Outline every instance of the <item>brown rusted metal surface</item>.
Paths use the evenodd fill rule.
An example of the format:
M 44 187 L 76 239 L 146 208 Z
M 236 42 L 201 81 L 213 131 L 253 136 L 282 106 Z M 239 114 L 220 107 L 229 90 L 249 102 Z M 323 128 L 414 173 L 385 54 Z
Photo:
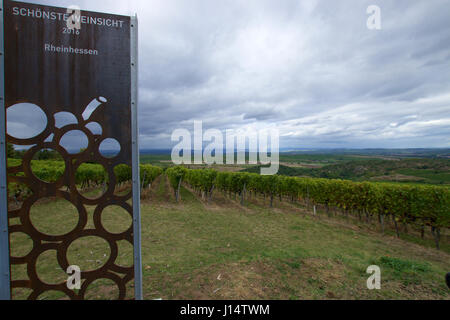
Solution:
M 33 290 L 28 299 L 36 299 L 43 293 L 50 290 L 63 292 L 72 299 L 84 299 L 88 286 L 97 279 L 111 279 L 119 289 L 119 299 L 127 298 L 126 284 L 134 279 L 134 266 L 122 267 L 116 262 L 118 255 L 118 241 L 126 240 L 133 246 L 133 225 L 126 231 L 120 234 L 112 234 L 103 227 L 101 219 L 102 210 L 109 205 L 121 206 L 132 218 L 132 207 L 127 203 L 132 197 L 132 193 L 123 196 L 115 195 L 116 180 L 113 168 L 119 164 L 131 165 L 130 21 L 128 17 L 81 11 L 84 16 L 119 20 L 124 22 L 120 28 L 87 24 L 82 25 L 80 35 L 62 34 L 66 22 L 13 14 L 20 8 L 34 10 L 39 9 L 47 12 L 66 13 L 66 9 L 15 2 L 5 0 L 5 51 L 6 109 L 20 103 L 30 103 L 40 107 L 47 117 L 47 126 L 41 134 L 30 139 L 20 139 L 7 135 L 7 142 L 20 146 L 32 146 L 26 153 L 20 166 L 8 168 L 8 183 L 18 183 L 26 185 L 31 191 L 31 196 L 24 200 L 20 208 L 8 212 L 10 223 L 9 230 L 10 236 L 20 232 L 29 236 L 33 243 L 32 251 L 23 257 L 11 257 L 11 265 L 26 265 L 27 278 L 17 280 L 12 274 L 11 288 L 27 288 Z M 81 273 L 82 287 L 78 293 L 68 289 L 65 283 L 50 285 L 39 279 L 35 266 L 40 255 L 50 250 L 56 250 L 59 267 L 65 272 L 69 266 L 67 251 L 72 242 L 88 236 L 94 236 L 105 240 L 109 245 L 111 253 L 105 264 L 96 270 Z M 72 231 L 59 237 L 42 233 L 36 229 L 30 218 L 30 208 L 42 198 L 58 198 L 67 200 L 78 209 L 78 223 Z M 106 192 L 98 199 L 85 198 L 77 189 L 75 175 L 77 168 L 84 163 L 93 162 L 103 165 L 107 173 L 109 181 Z M 35 154 L 44 149 L 52 149 L 60 153 L 65 162 L 65 172 L 59 180 L 53 183 L 44 182 L 37 178 L 31 170 L 31 162 Z M 78 154 L 71 154 L 59 144 L 64 134 L 74 130 L 83 131 L 89 142 L 87 149 Z M 99 55 L 85 55 L 50 52 L 43 50 L 46 43 L 77 48 L 89 48 L 98 50 Z M 120 143 L 121 151 L 115 158 L 105 158 L 99 151 L 100 143 L 107 138 L 114 138 Z M 58 129 L 55 125 L 55 114 L 63 111 L 72 113 L 78 122 Z M 99 97 L 99 105 L 87 120 L 82 115 L 89 103 Z M 86 126 L 89 122 L 97 122 L 103 128 L 100 135 L 93 134 Z M 87 205 L 96 207 L 93 217 L 94 228 L 88 228 Z

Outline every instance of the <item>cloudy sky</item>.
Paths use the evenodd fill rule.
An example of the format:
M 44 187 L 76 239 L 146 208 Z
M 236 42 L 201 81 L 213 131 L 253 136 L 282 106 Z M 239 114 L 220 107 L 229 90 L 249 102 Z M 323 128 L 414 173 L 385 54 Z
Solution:
M 414 1 L 410 0 L 232 0 L 177 0 L 81 1 L 41 0 L 28 2 L 64 6 L 75 4 L 86 10 L 101 11 L 129 15 L 137 12 L 140 28 L 140 106 L 139 113 L 141 148 L 170 148 L 175 145 L 169 140 L 175 128 L 193 129 L 193 120 L 204 120 L 204 128 L 257 130 L 270 127 L 279 128 L 281 137 L 280 142 L 282 148 L 342 147 L 349 148 L 376 148 L 450 147 L 450 39 L 449 0 Z M 368 30 L 366 23 L 368 18 L 367 7 L 374 4 L 381 8 L 381 30 Z

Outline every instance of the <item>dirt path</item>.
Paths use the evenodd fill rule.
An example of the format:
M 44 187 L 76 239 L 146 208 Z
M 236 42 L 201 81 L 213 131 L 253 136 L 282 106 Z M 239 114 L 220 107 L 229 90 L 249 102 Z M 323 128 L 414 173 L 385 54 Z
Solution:
M 212 197 L 211 201 L 205 200 L 192 189 L 189 186 L 185 185 L 184 186 L 185 189 L 192 193 L 192 194 L 198 201 L 202 203 L 205 209 L 210 210 L 219 210 L 225 208 L 230 208 L 235 209 L 249 213 L 255 213 L 255 211 L 244 205 L 243 207 L 240 203 L 240 198 L 238 195 L 237 200 L 235 200 L 224 195 L 221 191 L 217 190 L 214 191 Z
M 141 191 L 141 197 L 144 201 L 146 200 L 152 202 L 156 201 L 157 199 L 157 191 L 161 183 L 162 177 L 162 175 L 158 176 L 153 182 L 150 187 L 143 191 Z
M 173 191 L 171 189 L 166 175 L 160 175 L 152 184 L 150 188 L 145 190 L 142 194 L 142 201 L 147 204 L 169 205 L 174 202 L 174 197 L 172 194 Z
M 172 202 L 176 201 L 175 200 L 175 197 L 173 188 L 170 186 L 170 182 L 167 175 L 164 175 L 163 177 L 164 191 L 164 197 L 165 201 Z

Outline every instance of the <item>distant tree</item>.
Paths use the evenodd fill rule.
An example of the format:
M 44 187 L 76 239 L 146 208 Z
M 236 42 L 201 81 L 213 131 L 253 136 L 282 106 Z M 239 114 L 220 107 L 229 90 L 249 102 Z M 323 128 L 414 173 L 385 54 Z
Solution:
M 7 157 L 10 158 L 14 158 L 16 154 L 14 147 L 11 143 L 7 143 Z
M 51 159 L 51 152 L 47 149 L 45 149 L 41 151 L 40 150 L 37 156 L 38 160 L 47 160 Z
M 16 149 L 15 154 L 13 158 L 16 159 L 23 159 L 24 156 L 26 152 L 26 150 L 17 150 Z
M 49 149 L 43 149 L 36 154 L 34 158 L 36 160 L 62 160 L 62 158 L 61 156 L 57 151 Z

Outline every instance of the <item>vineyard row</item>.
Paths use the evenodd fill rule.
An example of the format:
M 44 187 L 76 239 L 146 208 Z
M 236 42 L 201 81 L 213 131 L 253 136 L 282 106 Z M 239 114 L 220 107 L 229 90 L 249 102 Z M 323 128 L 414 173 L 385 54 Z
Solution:
M 215 189 L 225 193 L 239 195 L 242 203 L 249 194 L 260 194 L 269 198 L 271 208 L 275 197 L 286 198 L 293 202 L 300 201 L 308 207 L 318 205 L 323 206 L 327 212 L 334 208 L 346 214 L 356 213 L 360 216 L 365 215 L 368 220 L 377 215 L 384 231 L 384 222 L 386 218 L 391 218 L 399 235 L 398 223 L 413 224 L 423 227 L 430 226 L 437 246 L 439 246 L 441 228 L 450 228 L 450 188 L 438 186 L 398 184 L 389 183 L 355 182 L 351 181 L 311 178 L 305 178 L 270 175 L 265 176 L 257 174 L 247 173 L 219 172 L 209 169 L 195 169 L 191 170 L 181 166 L 177 166 L 166 170 L 170 182 L 175 191 L 178 200 L 181 183 L 185 182 L 193 189 L 200 192 L 206 199 L 211 200 Z
M 98 164 L 84 163 L 78 167 L 75 173 L 76 184 L 83 189 L 87 187 L 93 187 L 103 185 L 109 183 L 109 177 L 103 166 Z M 65 173 L 65 165 L 63 161 L 45 160 L 36 160 L 31 162 L 31 168 L 33 175 L 44 182 L 53 183 L 59 180 Z M 149 185 L 159 176 L 164 172 L 162 168 L 150 165 L 140 164 L 140 181 L 143 188 Z M 132 180 L 132 170 L 130 166 L 124 165 L 119 165 L 114 168 L 114 173 L 117 184 L 125 183 Z M 27 188 L 24 184 L 10 183 L 8 185 L 10 197 L 18 197 L 22 194 L 27 192 Z M 8 159 L 8 167 L 15 167 L 21 165 L 21 160 L 12 159 Z M 24 176 L 23 171 L 16 174 L 16 176 Z

